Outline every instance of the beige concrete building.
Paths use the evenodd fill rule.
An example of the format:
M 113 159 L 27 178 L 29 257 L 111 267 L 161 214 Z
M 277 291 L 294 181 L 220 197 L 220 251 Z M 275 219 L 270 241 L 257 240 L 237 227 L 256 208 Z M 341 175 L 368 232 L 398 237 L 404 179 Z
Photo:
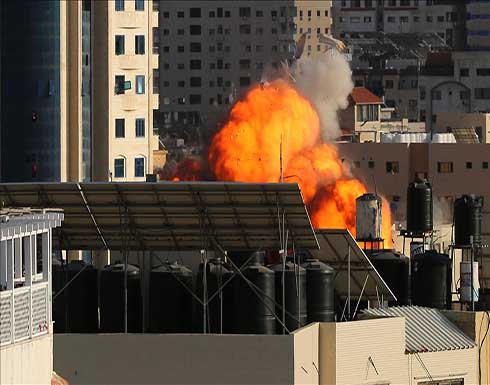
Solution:
M 473 129 L 478 137 L 481 143 L 490 143 L 490 113 L 468 113 L 446 112 L 441 112 L 436 115 L 435 132 L 447 132 L 453 129 Z
M 97 65 L 97 70 L 94 74 L 93 89 L 94 94 L 93 107 L 93 157 L 94 161 L 93 180 L 133 181 L 144 180 L 147 173 L 153 173 L 153 151 L 158 149 L 158 138 L 153 129 L 153 110 L 158 108 L 158 49 L 155 49 L 158 29 L 158 3 L 140 0 L 119 0 L 107 2 L 94 1 L 94 61 Z
M 295 43 L 303 33 L 307 33 L 303 56 L 312 56 L 324 53 L 325 47 L 318 42 L 318 35 L 331 33 L 331 0 L 296 1 L 292 0 L 275 0 L 271 1 L 162 1 L 160 9 L 160 109 L 161 115 L 158 124 L 163 133 L 171 132 L 182 138 L 193 140 L 197 137 L 212 132 L 223 123 L 231 107 L 252 84 L 274 76 L 284 63 L 290 63 L 295 53 Z

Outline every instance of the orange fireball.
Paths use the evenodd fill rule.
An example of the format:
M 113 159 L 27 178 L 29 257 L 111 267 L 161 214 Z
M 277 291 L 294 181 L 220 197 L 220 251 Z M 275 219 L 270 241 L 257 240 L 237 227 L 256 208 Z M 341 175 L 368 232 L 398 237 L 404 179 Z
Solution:
M 228 121 L 214 137 L 209 149 L 208 158 L 211 171 L 218 180 L 249 182 L 279 182 L 281 178 L 281 158 L 284 182 L 295 182 L 299 184 L 313 224 L 314 228 L 348 228 L 355 237 L 355 222 L 356 198 L 367 192 L 366 186 L 359 180 L 352 178 L 340 159 L 336 148 L 333 144 L 323 142 L 320 133 L 320 123 L 318 115 L 312 104 L 290 84 L 283 80 L 276 80 L 265 86 L 254 86 L 244 98 L 233 107 Z M 391 245 L 391 216 L 387 204 L 383 201 L 383 235 L 388 245 Z

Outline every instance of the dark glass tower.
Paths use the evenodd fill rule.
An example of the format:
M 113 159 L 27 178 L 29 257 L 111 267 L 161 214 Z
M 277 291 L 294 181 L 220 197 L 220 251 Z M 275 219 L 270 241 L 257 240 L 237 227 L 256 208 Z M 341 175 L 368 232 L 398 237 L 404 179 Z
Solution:
M 8 0 L 2 2 L 0 25 L 1 47 L 1 127 L 2 131 L 1 148 L 2 181 L 60 181 L 61 157 L 60 50 L 60 1 L 28 0 L 22 1 Z

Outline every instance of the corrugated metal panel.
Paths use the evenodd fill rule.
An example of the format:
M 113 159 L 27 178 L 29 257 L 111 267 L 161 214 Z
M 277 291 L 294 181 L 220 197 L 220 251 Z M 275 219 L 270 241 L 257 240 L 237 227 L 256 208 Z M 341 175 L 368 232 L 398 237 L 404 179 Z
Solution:
M 452 323 L 437 309 L 433 309 L 415 306 L 404 306 L 381 309 L 371 309 L 363 311 L 366 317 L 404 317 L 406 321 L 406 350 L 408 353 L 441 351 L 472 348 L 476 346 L 474 342 Z

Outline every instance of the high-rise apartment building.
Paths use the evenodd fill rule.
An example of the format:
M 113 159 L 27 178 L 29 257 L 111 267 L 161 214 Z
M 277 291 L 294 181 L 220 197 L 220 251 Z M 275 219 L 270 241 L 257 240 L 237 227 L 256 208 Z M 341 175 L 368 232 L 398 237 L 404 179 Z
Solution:
M 318 40 L 319 34 L 330 34 L 331 24 L 331 0 L 315 0 L 303 1 L 285 0 L 263 1 L 160 1 L 160 117 L 158 124 L 162 132 L 179 132 L 185 128 L 202 128 L 211 132 L 221 124 L 232 105 L 251 85 L 269 77 L 286 62 L 291 62 L 295 52 L 296 43 L 302 34 L 306 34 L 305 46 L 303 55 L 310 56 L 322 53 L 325 49 Z
M 490 50 L 490 2 L 487 0 L 471 0 L 467 2 L 466 9 L 466 22 L 467 46 L 469 49 Z
M 158 29 L 158 2 L 139 0 L 117 0 L 115 1 L 94 1 L 94 44 L 93 55 L 97 68 L 93 76 L 93 124 L 94 128 L 93 135 L 94 148 L 101 148 L 101 151 L 94 151 L 93 158 L 97 166 L 93 171 L 93 180 L 105 180 L 110 179 L 114 181 L 133 180 L 144 180 L 147 173 L 153 173 L 153 151 L 158 149 L 158 136 L 153 133 L 153 110 L 158 108 L 158 91 L 154 85 L 158 80 L 158 50 L 154 50 L 154 42 L 153 37 Z
M 465 2 L 458 0 L 340 0 L 333 2 L 333 17 L 334 33 L 336 37 L 342 37 L 353 33 L 374 32 L 397 33 L 435 33 L 450 46 L 460 49 L 464 44 L 464 20 Z
M 140 0 L 112 1 L 77 0 L 69 1 L 28 0 L 24 1 L 2 1 L 0 14 L 0 111 L 1 181 L 74 181 L 107 180 L 111 177 L 115 180 L 144 180 L 145 174 L 152 171 L 153 150 L 158 148 L 158 139 L 153 133 L 153 109 L 158 107 L 158 96 L 153 93 L 152 81 L 153 69 L 158 69 L 158 56 L 153 54 L 152 30 L 158 25 L 158 14 L 150 2 Z

